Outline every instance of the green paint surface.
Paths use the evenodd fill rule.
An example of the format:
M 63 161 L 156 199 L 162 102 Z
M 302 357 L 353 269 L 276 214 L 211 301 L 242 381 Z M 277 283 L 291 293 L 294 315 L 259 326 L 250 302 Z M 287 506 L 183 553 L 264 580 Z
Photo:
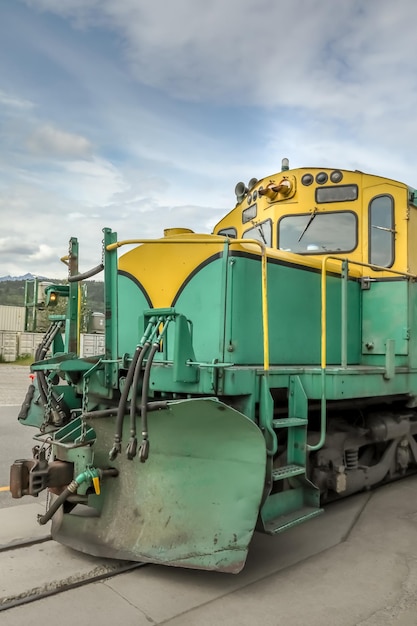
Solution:
M 143 333 L 143 321 L 142 314 L 143 310 L 149 309 L 149 305 L 143 293 L 134 280 L 124 275 L 119 274 L 118 279 L 118 348 L 120 356 L 126 353 L 132 354 Z
M 313 364 L 320 364 L 321 322 L 321 278 L 320 273 L 273 263 L 268 263 L 268 300 L 270 365 Z M 228 287 L 230 291 L 228 301 L 225 360 L 241 364 L 261 364 L 263 359 L 262 321 L 261 312 L 261 265 L 258 260 L 236 257 L 233 261 L 232 275 L 229 271 Z M 327 363 L 341 363 L 341 278 L 330 276 L 327 279 Z M 348 301 L 347 308 L 349 341 L 348 346 L 348 363 L 358 363 L 360 358 L 360 333 L 359 284 L 350 280 L 348 284 Z
M 265 477 L 265 442 L 259 429 L 246 417 L 212 398 L 169 403 L 169 408 L 149 415 L 150 456 L 146 463 L 140 463 L 137 457 L 131 462 L 122 453 L 113 464 L 120 469 L 120 476 L 103 481 L 99 507 L 102 511 L 100 517 L 88 517 L 84 515 L 68 514 L 54 520 L 53 536 L 62 542 L 89 553 L 113 557 L 232 572 L 238 572 L 244 565 L 248 546 L 256 523 Z M 94 447 L 94 464 L 99 467 L 108 465 L 107 453 L 112 444 L 114 424 L 105 419 L 97 419 L 93 425 L 98 437 Z M 125 428 L 125 444 L 128 438 L 128 428 Z M 91 496 L 92 504 L 97 496 Z
M 386 341 L 390 339 L 395 340 L 395 355 L 408 355 L 408 349 L 408 282 L 403 281 L 384 281 L 371 283 L 370 289 L 362 292 L 363 312 L 362 324 L 363 330 L 362 349 L 364 354 L 386 354 Z

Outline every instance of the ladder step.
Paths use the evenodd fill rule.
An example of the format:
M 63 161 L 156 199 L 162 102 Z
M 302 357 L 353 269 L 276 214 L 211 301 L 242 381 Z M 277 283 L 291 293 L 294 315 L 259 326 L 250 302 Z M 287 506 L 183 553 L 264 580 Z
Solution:
M 284 466 L 277 468 L 272 469 L 272 477 L 274 481 L 281 480 L 305 473 L 305 468 L 300 465 L 291 464 L 291 465 Z
M 308 420 L 304 418 L 283 418 L 277 419 L 272 420 L 273 428 L 287 428 L 291 427 L 304 426 L 308 424 Z
M 319 508 L 309 507 L 303 507 L 302 509 L 280 516 L 269 521 L 265 525 L 265 532 L 269 534 L 277 534 L 287 530 L 292 527 L 309 520 L 321 514 L 324 510 Z

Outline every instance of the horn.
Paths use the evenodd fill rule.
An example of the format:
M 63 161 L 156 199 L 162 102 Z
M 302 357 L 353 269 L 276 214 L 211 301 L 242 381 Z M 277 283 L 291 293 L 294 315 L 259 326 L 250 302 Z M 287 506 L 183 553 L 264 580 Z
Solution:
M 243 198 L 244 198 L 248 191 L 248 189 L 245 184 L 246 183 L 240 182 L 238 182 L 235 187 L 235 192 L 237 199 L 238 203 L 242 202 Z
M 251 178 L 248 184 L 248 189 L 250 190 L 258 183 L 258 179 L 254 177 L 255 178 Z

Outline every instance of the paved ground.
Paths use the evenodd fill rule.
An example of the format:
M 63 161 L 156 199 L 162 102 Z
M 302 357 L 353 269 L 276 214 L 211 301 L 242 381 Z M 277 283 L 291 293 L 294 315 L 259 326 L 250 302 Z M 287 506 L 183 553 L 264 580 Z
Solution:
M 35 444 L 32 436 L 38 432 L 33 428 L 25 427 L 18 422 L 17 415 L 20 407 L 16 406 L 0 406 L 0 430 L 1 434 L 0 445 L 0 509 L 11 506 L 16 506 L 23 503 L 27 503 L 27 499 L 13 499 L 6 488 L 9 484 L 10 466 L 16 459 L 23 458 L 31 458 L 32 454 L 32 449 Z M 37 500 L 43 502 L 46 500 L 42 493 Z
M 21 405 L 23 401 L 30 382 L 29 376 L 30 372 L 29 367 L 24 366 L 3 364 L 0 363 L 0 406 Z
M 31 455 L 31 449 L 34 443 L 32 437 L 35 431 L 31 429 L 22 427 L 17 421 L 17 415 L 26 393 L 30 380 L 29 376 L 30 372 L 28 367 L 8 364 L 0 364 L 0 430 L 1 434 L 0 445 L 0 508 L 19 505 L 22 501 L 12 499 L 9 492 L 5 490 L 9 483 L 9 471 L 10 465 L 15 459 Z
M 58 620 L 61 626 L 87 626 L 93 621 L 105 626 L 121 623 L 125 626 L 148 626 L 152 624 L 166 624 L 170 626 L 256 626 L 417 626 L 417 478 L 413 477 L 367 494 L 361 494 L 329 506 L 323 516 L 275 538 L 259 535 L 254 537 L 247 564 L 243 572 L 238 576 L 152 566 L 68 592 L 23 607 L 11 608 L 0 615 L 1 626 L 34 625 Z M 28 551 L 25 563 L 28 581 L 47 580 L 47 573 L 54 577 L 65 573 L 66 566 L 72 574 L 75 568 L 85 569 L 87 560 L 68 549 L 47 542 L 43 551 Z M 15 541 L 17 534 L 31 537 L 37 530 L 33 505 L 0 510 L 0 545 Z M 13 585 L 10 578 L 18 560 L 16 556 L 0 566 L 0 592 L 6 593 Z M 11 377 L 10 386 L 23 384 L 23 394 L 27 383 L 27 372 L 8 372 Z M 59 556 L 59 574 L 53 566 Z M 7 393 L 0 389 L 0 403 Z

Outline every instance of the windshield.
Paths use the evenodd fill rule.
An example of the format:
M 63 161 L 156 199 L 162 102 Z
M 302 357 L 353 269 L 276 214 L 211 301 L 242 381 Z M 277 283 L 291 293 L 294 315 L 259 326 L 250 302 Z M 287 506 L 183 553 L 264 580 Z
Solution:
M 278 245 L 279 249 L 298 253 L 315 254 L 334 252 L 350 252 L 357 246 L 357 215 L 352 212 L 319 212 L 315 210 L 306 214 L 287 216 L 280 219 L 278 226 Z
M 272 227 L 271 222 L 272 221 L 268 220 L 257 224 L 252 228 L 244 232 L 242 236 L 243 238 L 254 239 L 259 241 L 265 244 L 266 246 L 271 247 L 272 243 Z

